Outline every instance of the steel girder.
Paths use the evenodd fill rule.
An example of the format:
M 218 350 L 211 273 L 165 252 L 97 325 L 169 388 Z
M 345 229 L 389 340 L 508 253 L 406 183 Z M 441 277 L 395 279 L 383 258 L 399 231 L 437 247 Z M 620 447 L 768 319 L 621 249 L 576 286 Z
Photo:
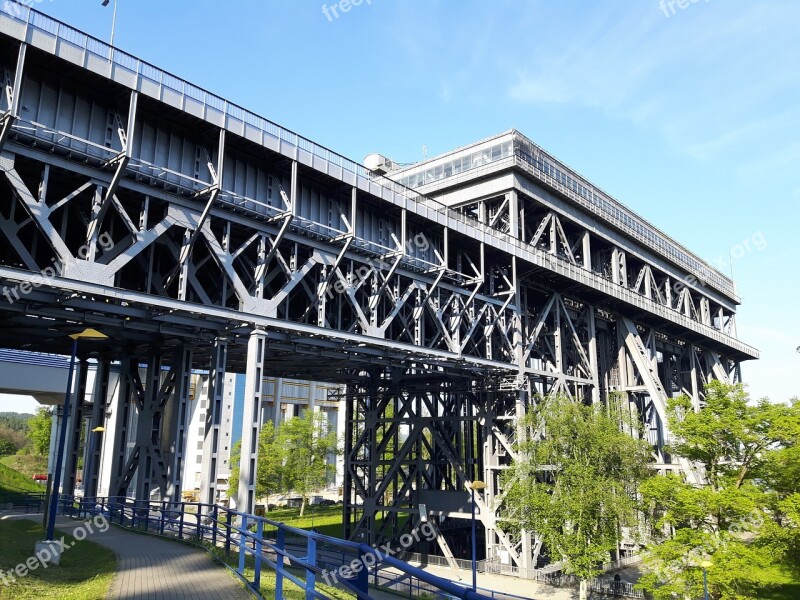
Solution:
M 676 289 L 682 273 L 662 268 L 631 248 L 636 242 L 593 234 L 566 203 L 517 177 L 513 188 L 461 207 L 473 220 L 360 173 L 353 173 L 286 140 L 265 144 L 181 110 L 167 112 L 163 101 L 76 69 L 64 76 L 51 54 L 15 44 L 16 66 L 8 65 L 9 98 L 0 98 L 0 283 L 7 302 L 0 307 L 2 344 L 44 350 L 64 348 L 55 328 L 90 324 L 114 333 L 96 352 L 123 361 L 113 449 L 114 494 L 135 487 L 139 496 L 158 488 L 176 500 L 180 494 L 181 428 L 185 426 L 186 373 L 194 362 L 212 365 L 211 407 L 207 410 L 204 497 L 215 498 L 221 374 L 227 369 L 247 370 L 249 419 L 245 428 L 252 449 L 256 431 L 260 368 L 265 372 L 349 382 L 345 510 L 350 536 L 373 540 L 389 538 L 412 526 L 413 505 L 422 490 L 458 492 L 466 481 L 481 477 L 491 485 L 479 497 L 488 558 L 506 554 L 522 569 L 535 564 L 540 545 L 526 532 L 504 532 L 496 527 L 503 496 L 499 475 L 513 455 L 516 426 L 528 403 L 560 393 L 582 402 L 604 402 L 611 392 L 624 393 L 647 426 L 659 467 L 676 468 L 662 450 L 667 440 L 663 407 L 668 397 L 686 390 L 702 406 L 702 384 L 711 379 L 738 379 L 738 361 L 756 354 L 736 339 L 733 308 L 690 284 Z M 250 504 L 254 469 L 245 466 L 239 491 Z M 149 369 L 142 384 L 135 357 L 148 356 Z M 73 464 L 80 435 L 80 417 L 73 419 Z M 551 188 L 569 198 L 560 181 Z

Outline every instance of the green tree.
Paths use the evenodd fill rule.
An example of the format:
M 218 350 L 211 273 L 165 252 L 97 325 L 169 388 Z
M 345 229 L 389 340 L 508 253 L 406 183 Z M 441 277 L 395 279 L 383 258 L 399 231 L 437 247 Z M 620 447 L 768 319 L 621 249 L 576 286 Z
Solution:
M 238 440 L 232 445 L 230 454 L 229 465 L 228 490 L 228 498 L 236 498 L 238 490 L 240 475 L 241 447 L 241 440 Z
M 39 407 L 35 415 L 29 418 L 27 422 L 27 428 L 28 436 L 32 442 L 35 454 L 45 456 L 49 453 L 51 432 L 52 416 L 49 408 L 45 407 Z
M 266 497 L 268 507 L 270 495 L 281 491 L 284 467 L 287 452 L 279 435 L 279 427 L 277 430 L 271 420 L 263 425 L 259 435 L 259 452 L 256 488 L 257 497 L 261 498 Z
M 622 527 L 634 527 L 637 523 L 636 489 L 639 482 L 649 476 L 648 464 L 652 448 L 638 436 L 638 425 L 617 409 L 613 398 L 609 407 L 581 405 L 562 396 L 543 401 L 525 417 L 526 440 L 518 444 L 518 456 L 505 478 L 506 504 L 509 524 L 536 531 L 543 541 L 552 559 L 563 562 L 565 572 L 574 574 L 581 579 L 580 598 L 587 598 L 587 580 L 601 572 L 600 566 L 619 545 Z
M 267 510 L 269 502 L 269 495 L 280 491 L 284 465 L 285 453 L 276 429 L 272 421 L 266 421 L 259 432 L 259 447 L 256 480 L 256 499 L 266 498 Z M 241 441 L 236 441 L 231 450 L 229 485 L 229 494 L 235 495 L 239 485 L 241 452 Z
M 300 516 L 303 515 L 308 496 L 313 492 L 323 487 L 327 483 L 333 467 L 328 463 L 328 457 L 339 453 L 338 442 L 335 430 L 329 425 L 324 413 L 307 410 L 302 417 L 295 417 L 282 423 L 275 438 L 285 454 L 281 471 L 281 481 L 283 489 L 293 491 L 301 495 L 302 499 Z
M 0 439 L 0 456 L 9 455 L 14 454 L 17 449 L 15 445 L 8 439 Z
M 657 600 L 678 597 L 693 598 L 703 596 L 702 562 L 711 562 L 708 572 L 711 597 L 717 600 L 735 600 L 763 597 L 763 590 L 776 582 L 781 568 L 797 568 L 799 515 L 796 509 L 800 504 L 797 455 L 800 438 L 800 404 L 771 404 L 765 400 L 752 404 L 742 385 L 729 385 L 714 381 L 706 387 L 706 407 L 697 413 L 692 410 L 690 399 L 683 397 L 671 400 L 669 406 L 669 426 L 677 441 L 672 448 L 674 453 L 692 460 L 703 467 L 708 484 L 694 487 L 675 475 L 654 478 L 644 483 L 640 490 L 652 537 L 645 563 L 647 572 L 640 582 Z
M 28 440 L 23 432 L 13 429 L 7 425 L 0 425 L 0 441 L 3 445 L 3 454 L 13 454 L 18 450 L 26 446 Z

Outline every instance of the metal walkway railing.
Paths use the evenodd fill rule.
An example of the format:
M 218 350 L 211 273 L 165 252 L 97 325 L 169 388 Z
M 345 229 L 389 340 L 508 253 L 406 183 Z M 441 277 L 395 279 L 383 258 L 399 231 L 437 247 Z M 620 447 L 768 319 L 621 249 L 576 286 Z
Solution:
M 229 555 L 238 550 L 238 564 L 233 570 L 254 591 L 260 595 L 262 591 L 262 574 L 265 568 L 275 574 L 274 598 L 282 600 L 285 581 L 290 582 L 305 590 L 307 599 L 329 600 L 324 585 L 345 590 L 362 600 L 372 600 L 369 591 L 369 571 L 373 571 L 373 584 L 382 585 L 377 573 L 378 568 L 391 568 L 417 581 L 416 587 L 429 593 L 467 600 L 488 600 L 490 596 L 474 592 L 468 587 L 428 573 L 366 544 L 344 540 L 295 528 L 266 518 L 244 513 L 221 506 L 198 503 L 133 500 L 125 497 L 109 497 L 84 498 L 61 496 L 58 511 L 65 515 L 82 518 L 97 515 L 104 515 L 109 522 L 126 528 L 211 546 Z

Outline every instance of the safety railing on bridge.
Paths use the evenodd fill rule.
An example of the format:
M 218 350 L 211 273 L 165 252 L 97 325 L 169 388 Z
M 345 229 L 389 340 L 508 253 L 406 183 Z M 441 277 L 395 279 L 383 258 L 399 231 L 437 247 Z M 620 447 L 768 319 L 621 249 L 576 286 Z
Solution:
M 283 599 L 285 586 L 292 583 L 305 591 L 307 599 L 327 600 L 335 587 L 362 600 L 371 600 L 369 589 L 369 571 L 373 569 L 373 585 L 383 585 L 378 574 L 379 568 L 387 568 L 414 579 L 430 593 L 468 600 L 485 600 L 491 596 L 473 592 L 471 588 L 425 572 L 366 544 L 336 538 L 299 529 L 262 517 L 240 512 L 223 506 L 191 502 L 177 502 L 134 500 L 124 497 L 107 497 L 85 498 L 61 496 L 59 500 L 59 513 L 80 518 L 102 515 L 111 523 L 147 533 L 175 538 L 206 546 L 228 558 L 238 553 L 238 562 L 231 566 L 238 576 L 258 595 L 268 591 L 277 599 Z M 262 585 L 262 575 L 270 572 L 269 590 Z

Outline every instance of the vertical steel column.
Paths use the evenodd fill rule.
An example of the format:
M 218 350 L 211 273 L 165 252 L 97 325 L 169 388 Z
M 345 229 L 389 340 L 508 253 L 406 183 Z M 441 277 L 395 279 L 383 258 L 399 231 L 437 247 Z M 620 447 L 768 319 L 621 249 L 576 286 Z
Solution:
M 690 377 L 692 396 L 692 406 L 695 412 L 700 412 L 700 395 L 697 359 L 693 343 L 688 345 L 688 350 L 690 357 Z
M 88 364 L 85 357 L 80 359 L 76 365 L 77 372 L 75 393 L 69 416 L 69 438 L 65 446 L 67 454 L 67 460 L 63 480 L 63 487 L 62 494 L 67 495 L 74 495 L 76 486 L 78 465 L 81 447 L 81 435 L 83 431 L 83 413 L 86 395 Z
M 508 194 L 509 227 L 510 235 L 516 239 L 520 239 L 520 215 L 518 194 L 516 190 L 511 190 Z
M 345 429 L 343 483 L 343 533 L 344 539 L 351 540 L 354 532 L 354 528 L 356 524 L 354 506 L 356 501 L 355 486 L 351 470 L 353 467 L 352 462 L 355 458 L 352 454 L 355 437 L 357 409 L 357 400 L 356 395 L 357 389 L 354 383 L 346 384 L 345 393 Z
M 114 419 L 114 434 L 112 444 L 112 456 L 110 473 L 109 496 L 123 495 L 128 490 L 122 489 L 123 472 L 126 464 L 128 447 L 128 427 L 133 399 L 133 379 L 130 371 L 138 369 L 138 358 L 126 358 L 121 361 L 119 377 L 119 388 L 117 396 L 112 405 L 112 419 Z
M 163 500 L 177 504 L 181 501 L 185 451 L 186 451 L 186 431 L 188 419 L 188 405 L 191 386 L 191 371 L 193 355 L 191 346 L 185 345 L 175 351 L 180 354 L 180 358 L 176 362 L 175 385 L 169 411 L 169 436 L 168 440 L 170 459 L 167 463 L 167 488 L 163 496 Z
M 136 500 L 149 500 L 153 482 L 153 447 L 158 444 L 158 439 L 154 439 L 158 431 L 156 420 L 156 410 L 159 404 L 159 398 L 162 358 L 157 354 L 151 354 L 148 358 L 144 400 L 142 410 L 138 413 L 136 437 L 140 456 L 136 477 Z
M 378 451 L 378 440 L 377 435 L 378 423 L 381 416 L 380 407 L 382 403 L 379 393 L 379 376 L 375 373 L 371 373 L 369 380 L 369 390 L 365 408 L 364 423 L 368 438 L 367 448 L 368 452 L 366 490 L 371 494 L 363 499 L 363 508 L 368 526 L 369 540 L 361 540 L 372 545 L 377 540 L 375 523 L 378 498 L 374 495 L 379 484 L 378 479 L 378 471 L 380 463 L 380 456 Z
M 582 260 L 584 269 L 591 271 L 592 269 L 591 242 L 591 237 L 588 231 L 585 231 L 582 237 Z
M 205 417 L 205 434 L 203 444 L 203 475 L 201 481 L 201 501 L 208 504 L 215 504 L 217 500 L 218 454 L 225 372 L 227 361 L 228 340 L 224 338 L 217 338 L 214 343 L 209 371 L 208 404 Z
M 239 482 L 238 483 L 237 510 L 252 514 L 255 507 L 256 493 L 256 484 L 261 408 L 261 402 L 263 390 L 263 366 L 266 337 L 264 330 L 256 329 L 251 332 L 248 343 L 247 362 L 245 382 L 245 398 L 244 402 Z
M 593 404 L 598 404 L 601 399 L 600 389 L 599 366 L 595 310 L 593 305 L 587 305 L 586 310 L 588 311 L 587 318 L 588 322 L 589 348 L 589 357 L 591 372 L 591 377 L 593 381 L 592 393 L 591 394 Z
M 84 497 L 97 497 L 98 482 L 101 469 L 100 458 L 105 437 L 103 432 L 94 432 L 95 429 L 104 427 L 107 406 L 110 371 L 110 360 L 103 358 L 98 363 L 94 384 L 92 413 L 87 442 L 88 451 L 84 463 L 86 467 L 84 477 Z
M 18 117 L 23 83 L 23 74 L 27 47 L 27 43 L 21 43 L 19 47 L 13 85 L 11 92 L 11 100 L 9 108 L 2 117 L 2 125 L 0 128 L 0 151 L 4 148 L 8 136 L 14 123 Z

